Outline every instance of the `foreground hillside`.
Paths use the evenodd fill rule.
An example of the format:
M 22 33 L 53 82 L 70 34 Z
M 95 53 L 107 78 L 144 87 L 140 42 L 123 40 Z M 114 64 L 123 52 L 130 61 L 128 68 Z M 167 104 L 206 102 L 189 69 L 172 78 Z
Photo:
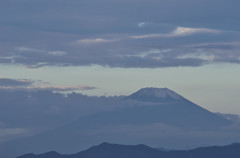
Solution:
M 235 143 L 230 145 L 224 146 L 218 146 L 206 147 L 198 148 L 190 150 L 179 150 L 165 151 L 156 149 L 143 145 L 120 145 L 114 144 L 104 143 L 97 146 L 94 146 L 84 151 L 80 152 L 76 154 L 63 155 L 53 151 L 46 153 L 37 155 L 35 154 L 27 154 L 16 158 L 239 158 L 240 156 L 240 145 L 239 143 Z

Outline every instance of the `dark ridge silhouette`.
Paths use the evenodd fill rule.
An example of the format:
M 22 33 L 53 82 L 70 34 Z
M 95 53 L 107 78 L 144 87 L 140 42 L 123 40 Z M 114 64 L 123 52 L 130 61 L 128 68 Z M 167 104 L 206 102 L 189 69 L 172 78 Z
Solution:
M 103 143 L 97 146 L 94 146 L 84 151 L 80 152 L 76 154 L 66 155 L 59 154 L 55 152 L 50 152 L 43 154 L 36 155 L 34 154 L 27 154 L 22 156 L 16 157 L 19 158 L 239 158 L 240 156 L 240 145 L 239 143 L 235 143 L 230 145 L 223 146 L 219 146 L 203 147 L 190 150 L 181 150 L 163 151 L 149 147 L 145 145 L 123 145 L 115 144 Z
M 21 157 L 24 158 L 68 158 L 68 157 L 69 156 L 69 158 L 72 158 L 71 157 L 71 155 L 65 155 L 61 154 L 58 153 L 54 151 L 52 151 L 45 153 L 41 154 L 37 154 L 39 155 L 31 153 L 18 157 L 21 158 Z

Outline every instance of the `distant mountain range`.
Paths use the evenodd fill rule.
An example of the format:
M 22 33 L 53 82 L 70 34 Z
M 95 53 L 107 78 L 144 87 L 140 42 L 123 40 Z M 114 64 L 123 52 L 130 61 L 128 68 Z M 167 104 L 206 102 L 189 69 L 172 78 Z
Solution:
M 15 157 L 22 154 L 31 152 L 40 153 L 47 151 L 54 150 L 63 153 L 72 153 L 80 150 L 85 149 L 93 144 L 97 144 L 106 141 L 121 144 L 137 144 L 141 143 L 156 147 L 162 147 L 170 149 L 183 149 L 203 146 L 216 145 L 222 145 L 237 141 L 240 141 L 240 127 L 229 120 L 221 116 L 211 112 L 195 104 L 173 91 L 166 88 L 143 88 L 129 96 L 123 97 L 117 101 L 112 102 L 120 107 L 116 108 L 118 109 L 102 112 L 80 117 L 76 120 L 63 126 L 46 131 L 33 136 L 10 141 L 0 145 L 0 157 L 9 158 Z
M 230 145 L 224 146 L 219 146 L 203 147 L 190 150 L 181 150 L 163 151 L 149 147 L 145 145 L 121 145 L 115 144 L 103 143 L 97 146 L 94 146 L 84 151 L 74 154 L 60 154 L 54 151 L 49 152 L 42 154 L 38 154 L 38 155 L 30 153 L 22 156 L 16 157 L 19 158 L 239 158 L 240 156 L 240 145 L 239 143 L 235 143 Z

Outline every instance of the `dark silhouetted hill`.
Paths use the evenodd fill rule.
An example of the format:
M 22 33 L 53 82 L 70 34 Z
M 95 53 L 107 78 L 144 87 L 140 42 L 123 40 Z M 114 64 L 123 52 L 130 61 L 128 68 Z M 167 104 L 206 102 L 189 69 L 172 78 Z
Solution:
M 94 146 L 84 151 L 80 152 L 76 154 L 66 155 L 59 154 L 55 152 L 50 152 L 43 154 L 36 155 L 34 154 L 27 154 L 22 156 L 16 157 L 19 158 L 239 158 L 240 156 L 240 145 L 239 143 L 235 143 L 230 145 L 225 146 L 221 146 L 203 147 L 190 150 L 163 151 L 156 149 L 143 145 L 123 145 L 104 143 L 97 146 Z

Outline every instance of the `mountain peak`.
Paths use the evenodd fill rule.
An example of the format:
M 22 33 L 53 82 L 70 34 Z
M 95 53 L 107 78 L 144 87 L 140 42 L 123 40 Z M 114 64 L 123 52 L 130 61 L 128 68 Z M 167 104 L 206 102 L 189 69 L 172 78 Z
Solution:
M 164 98 L 169 97 L 176 99 L 180 99 L 182 97 L 173 91 L 167 88 L 160 88 L 146 87 L 148 88 L 143 88 L 138 91 L 138 93 L 140 93 L 142 95 L 155 96 L 160 98 Z
M 133 99 L 143 101 L 148 101 L 152 102 L 161 101 L 170 101 L 183 100 L 184 98 L 180 95 L 173 91 L 167 88 L 162 88 L 146 87 L 148 88 L 143 88 L 139 90 L 126 98 L 131 99 Z

